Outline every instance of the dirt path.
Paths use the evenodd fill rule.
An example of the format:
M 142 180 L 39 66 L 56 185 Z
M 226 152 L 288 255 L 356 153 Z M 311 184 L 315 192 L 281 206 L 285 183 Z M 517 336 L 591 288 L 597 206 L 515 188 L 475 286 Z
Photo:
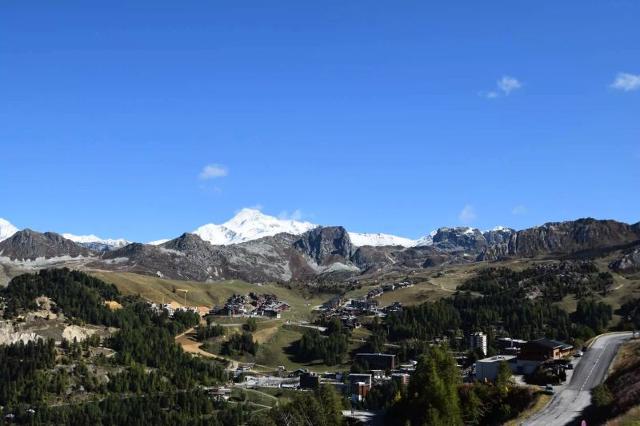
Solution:
M 195 340 L 190 336 L 194 333 L 194 328 L 191 328 L 180 334 L 175 337 L 175 341 L 180 345 L 185 352 L 204 357 L 210 358 L 229 363 L 228 369 L 236 370 L 238 366 L 238 362 L 234 360 L 230 359 L 205 351 L 200 348 L 200 343 Z
M 273 327 L 264 328 L 260 330 L 253 332 L 254 339 L 259 343 L 262 344 L 270 340 L 277 332 L 279 328 L 277 323 L 272 326 Z
M 195 328 L 191 328 L 175 337 L 175 341 L 182 347 L 185 352 L 204 357 L 218 360 L 220 361 L 229 363 L 227 370 L 236 370 L 240 364 L 240 362 L 233 359 L 207 352 L 200 348 L 201 343 L 192 338 Z M 251 363 L 256 367 L 271 370 L 272 367 L 255 363 Z

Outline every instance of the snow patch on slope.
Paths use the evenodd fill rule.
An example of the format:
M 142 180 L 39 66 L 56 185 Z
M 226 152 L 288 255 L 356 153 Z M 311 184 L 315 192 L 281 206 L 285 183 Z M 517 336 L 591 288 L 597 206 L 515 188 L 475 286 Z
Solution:
M 415 246 L 417 242 L 411 239 L 382 233 L 360 233 L 348 232 L 352 243 L 356 246 L 396 246 L 411 247 Z
M 437 230 L 433 230 L 427 235 L 422 237 L 417 240 L 415 246 L 429 246 L 433 245 L 433 237 L 437 234 Z
M 8 221 L 4 219 L 0 218 L 0 241 L 2 241 L 10 237 L 18 231 L 18 228 L 16 227 Z
M 502 226 L 496 226 L 489 230 L 483 232 L 488 232 L 492 231 L 496 232 L 503 231 L 512 231 L 514 230 L 508 227 Z
M 97 244 L 107 246 L 114 248 L 119 248 L 129 244 L 130 242 L 124 239 L 104 239 L 92 234 L 88 235 L 76 235 L 68 233 L 64 233 L 61 235 L 65 238 L 80 244 Z

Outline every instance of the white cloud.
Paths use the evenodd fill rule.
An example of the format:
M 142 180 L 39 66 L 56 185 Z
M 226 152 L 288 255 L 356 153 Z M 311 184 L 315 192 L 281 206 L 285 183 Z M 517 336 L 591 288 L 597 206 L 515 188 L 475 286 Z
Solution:
M 628 73 L 618 73 L 615 79 L 611 84 L 610 87 L 614 89 L 621 90 L 626 92 L 640 89 L 640 74 L 636 74 L 636 75 Z
M 477 215 L 473 206 L 468 204 L 463 207 L 458 216 L 459 221 L 464 224 L 467 225 L 472 223 L 477 217 Z
M 298 221 L 302 220 L 303 216 L 301 209 L 297 209 L 290 213 L 288 211 L 284 211 L 280 212 L 278 216 L 280 219 L 287 220 L 293 220 Z
M 503 76 L 497 83 L 498 88 L 507 96 L 513 91 L 518 89 L 522 87 L 522 83 L 515 78 L 508 76 Z
M 513 77 L 505 75 L 500 79 L 496 82 L 496 89 L 488 91 L 483 91 L 479 92 L 480 96 L 490 99 L 494 99 L 503 96 L 509 96 L 512 92 L 521 88 L 522 84 L 519 80 Z
M 199 178 L 202 180 L 206 180 L 224 177 L 228 175 L 228 171 L 227 167 L 217 164 L 210 164 L 205 166 L 199 174 Z
M 527 210 L 526 206 L 520 204 L 520 205 L 515 206 L 512 210 L 512 214 L 515 215 L 522 215 L 526 214 L 528 210 Z

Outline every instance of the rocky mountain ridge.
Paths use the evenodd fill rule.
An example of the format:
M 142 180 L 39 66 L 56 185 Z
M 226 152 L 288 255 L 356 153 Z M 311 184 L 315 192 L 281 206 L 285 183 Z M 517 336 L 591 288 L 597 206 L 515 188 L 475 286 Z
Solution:
M 0 257 L 5 262 L 68 257 L 86 259 L 85 266 L 90 268 L 132 272 L 177 279 L 204 281 L 215 281 L 225 279 L 240 279 L 252 282 L 275 281 L 279 282 L 316 280 L 320 278 L 345 277 L 399 270 L 421 269 L 443 264 L 453 264 L 514 258 L 565 255 L 595 249 L 620 246 L 640 241 L 640 224 L 630 225 L 620 222 L 587 218 L 564 222 L 551 222 L 537 227 L 516 231 L 505 227 L 483 232 L 469 227 L 441 228 L 431 235 L 431 244 L 411 247 L 393 246 L 357 246 L 352 242 L 349 231 L 342 227 L 315 227 L 299 235 L 281 233 L 231 245 L 213 245 L 196 234 L 188 233 L 158 245 L 134 243 L 106 251 L 88 248 L 54 233 L 40 233 L 29 230 L 19 231 L 0 243 Z M 632 253 L 619 267 L 637 262 Z
M 92 254 L 90 250 L 56 233 L 50 232 L 41 233 L 28 229 L 15 232 L 12 236 L 0 242 L 0 257 L 4 257 L 14 261 L 24 261 L 40 259 L 47 259 L 63 257 L 67 256 L 73 258 L 80 256 L 88 257 Z

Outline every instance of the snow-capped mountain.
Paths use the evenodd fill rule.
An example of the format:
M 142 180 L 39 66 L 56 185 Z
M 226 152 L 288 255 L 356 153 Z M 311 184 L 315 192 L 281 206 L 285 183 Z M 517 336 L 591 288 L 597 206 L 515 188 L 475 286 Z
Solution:
M 0 241 L 2 241 L 10 237 L 18 231 L 18 228 L 16 227 L 8 221 L 4 219 L 0 218 Z
M 433 245 L 433 237 L 437 234 L 437 230 L 432 230 L 429 234 L 424 236 L 420 238 L 415 242 L 414 246 L 429 246 Z
M 282 233 L 301 235 L 310 230 L 321 226 L 309 222 L 290 219 L 283 219 L 268 215 L 254 208 L 244 208 L 228 221 L 222 224 L 207 224 L 199 227 L 192 232 L 213 245 L 232 245 Z M 442 246 L 444 240 L 449 241 L 453 236 L 468 237 L 479 237 L 483 235 L 492 242 L 495 240 L 506 241 L 515 230 L 501 226 L 497 226 L 492 229 L 483 232 L 475 228 L 468 227 L 446 228 L 440 228 L 416 240 L 384 233 L 368 233 L 348 232 L 352 244 L 357 247 L 366 246 L 401 246 L 406 248 L 425 246 Z M 131 244 L 127 239 L 104 239 L 93 234 L 87 235 L 77 235 L 65 233 L 63 237 L 95 251 L 109 251 Z M 19 230 L 6 220 L 0 218 L 0 241 L 7 239 Z M 157 246 L 166 243 L 170 239 L 157 239 L 146 244 Z
M 130 242 L 124 239 L 104 239 L 92 234 L 88 235 L 76 235 L 68 233 L 65 233 L 61 235 L 65 238 L 75 242 L 87 248 L 100 251 L 110 250 L 122 247 L 130 243 Z
M 362 233 L 348 232 L 352 243 L 356 246 L 395 246 L 412 247 L 416 245 L 416 241 L 408 238 L 396 236 L 388 234 L 378 233 Z
M 272 236 L 284 232 L 296 235 L 301 234 L 318 226 L 309 222 L 305 222 L 287 219 L 281 219 L 264 214 L 256 209 L 244 208 L 228 221 L 222 224 L 207 224 L 200 227 L 192 232 L 213 245 L 227 245 L 236 244 L 268 236 Z
M 253 240 L 285 232 L 290 234 L 299 235 L 319 226 L 313 223 L 279 218 L 265 214 L 256 209 L 244 208 L 228 221 L 222 224 L 206 224 L 192 232 L 214 245 L 230 245 Z M 415 241 L 408 238 L 379 233 L 359 233 L 349 232 L 351 242 L 356 246 L 384 246 L 389 245 L 409 247 L 415 245 Z M 157 245 L 167 241 L 159 240 L 148 244 Z

